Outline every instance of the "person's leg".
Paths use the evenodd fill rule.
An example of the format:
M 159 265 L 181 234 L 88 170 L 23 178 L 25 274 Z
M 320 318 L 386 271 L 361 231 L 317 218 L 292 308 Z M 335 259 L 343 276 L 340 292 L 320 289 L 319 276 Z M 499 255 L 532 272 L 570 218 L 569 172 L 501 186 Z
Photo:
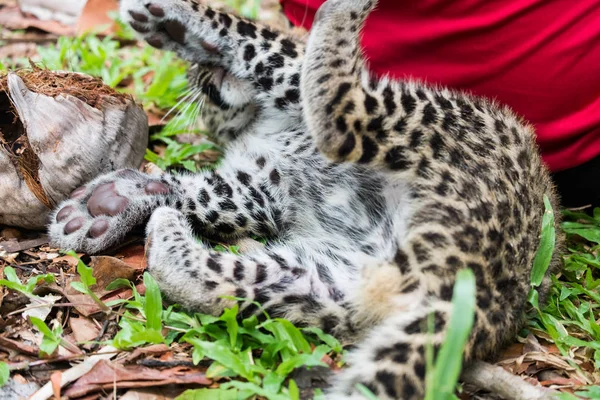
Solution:
M 600 156 L 599 156 L 579 166 L 562 171 L 553 173 L 552 176 L 559 192 L 561 200 L 561 204 L 565 207 L 574 208 L 587 206 L 600 207 Z

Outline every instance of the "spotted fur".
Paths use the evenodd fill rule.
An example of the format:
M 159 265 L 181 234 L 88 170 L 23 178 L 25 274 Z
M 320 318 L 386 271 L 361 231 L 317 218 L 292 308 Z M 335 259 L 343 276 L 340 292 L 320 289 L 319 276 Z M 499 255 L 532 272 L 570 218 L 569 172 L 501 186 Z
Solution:
M 263 303 L 270 312 L 301 325 L 312 325 L 358 344 L 349 357 L 349 366 L 336 381 L 328 396 L 334 399 L 360 398 L 355 385 L 362 382 L 382 399 L 415 399 L 423 397 L 425 368 L 424 347 L 431 340 L 436 348 L 442 342 L 451 313 L 452 289 L 458 269 L 469 268 L 476 274 L 477 304 L 474 328 L 465 351 L 465 361 L 492 357 L 522 326 L 531 265 L 538 244 L 545 194 L 557 205 L 552 184 L 540 159 L 532 128 L 506 108 L 469 95 L 412 81 L 398 81 L 370 76 L 359 47 L 359 31 L 376 0 L 328 0 L 319 11 L 307 45 L 266 27 L 213 10 L 194 0 L 121 0 L 122 17 L 153 46 L 173 51 L 195 64 L 190 70 L 192 86 L 207 98 L 204 119 L 226 149 L 224 160 L 216 170 L 189 175 L 148 176 L 135 171 L 118 171 L 98 178 L 79 190 L 55 212 L 49 231 L 54 244 L 95 253 L 120 242 L 134 226 L 147 222 L 150 270 L 168 297 L 192 309 L 217 314 L 230 304 L 222 295 L 243 297 Z M 239 255 L 217 253 L 196 239 L 196 234 L 223 240 L 257 235 L 272 238 L 268 245 Z M 243 315 L 257 312 L 250 302 L 242 304 Z M 434 334 L 427 331 L 427 317 L 434 314 Z

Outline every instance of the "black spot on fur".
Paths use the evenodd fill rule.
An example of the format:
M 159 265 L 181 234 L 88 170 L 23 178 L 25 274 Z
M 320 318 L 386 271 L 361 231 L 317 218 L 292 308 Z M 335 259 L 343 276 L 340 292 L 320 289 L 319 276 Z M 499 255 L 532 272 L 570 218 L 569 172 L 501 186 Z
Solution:
M 204 281 L 204 287 L 210 291 L 214 290 L 218 285 L 218 283 L 217 282 L 208 280 L 209 281 Z
M 244 50 L 243 58 L 245 61 L 249 61 L 253 59 L 256 55 L 256 50 L 253 44 L 247 44 Z
M 212 20 L 216 14 L 216 12 L 210 8 L 207 8 L 205 14 L 205 16 Z
M 250 187 L 250 192 L 252 199 L 262 207 L 264 207 L 265 204 L 264 199 L 260 193 L 254 187 Z
M 415 92 L 415 93 L 420 100 L 424 101 L 428 100 L 428 98 L 426 94 L 423 90 L 422 88 L 417 88 L 417 89 Z
M 377 99 L 367 94 L 365 94 L 365 99 L 364 103 L 365 111 L 370 115 L 374 114 L 377 109 L 378 105 L 378 103 Z
M 232 23 L 232 19 L 231 18 L 229 15 L 223 13 L 219 13 L 219 20 L 226 28 L 230 28 Z
M 296 50 L 296 44 L 288 39 L 283 39 L 281 42 L 281 50 L 283 54 L 291 58 L 295 58 L 298 56 L 298 52 Z
M 228 223 L 221 223 L 217 225 L 216 224 L 215 229 L 219 232 L 225 234 L 231 234 L 235 232 L 235 227 L 232 225 Z
M 208 257 L 207 262 L 207 267 L 216 273 L 220 274 L 222 272 L 222 268 L 219 262 L 218 261 L 218 257 L 214 256 L 216 255 L 212 255 Z
M 263 63 L 262 62 L 258 62 L 255 67 L 255 74 L 258 76 L 263 75 L 265 71 L 265 67 Z
M 367 136 L 362 135 L 362 155 L 358 162 L 361 163 L 368 163 L 374 159 L 378 152 L 378 145 L 371 139 Z
M 225 196 L 229 198 L 231 198 L 233 194 L 233 190 L 229 184 L 223 181 L 217 184 L 214 188 L 214 192 L 219 196 Z
M 368 132 L 369 131 L 372 132 L 381 130 L 383 125 L 383 116 L 380 116 L 371 120 L 370 120 L 366 128 Z
M 415 111 L 416 107 L 416 101 L 410 94 L 406 92 L 402 92 L 401 99 L 401 103 L 404 110 L 408 115 L 412 114 Z
M 321 323 L 321 328 L 324 332 L 329 334 L 333 333 L 334 328 L 339 324 L 339 318 L 334 315 L 327 315 L 322 318 Z
M 200 204 L 204 207 L 207 207 L 210 201 L 210 196 L 207 191 L 203 188 L 204 189 L 201 189 L 198 195 L 198 200 Z
M 300 75 L 301 74 L 297 73 L 291 76 L 289 80 L 289 84 L 293 86 L 298 87 L 300 84 Z
M 394 257 L 394 261 L 400 270 L 401 274 L 407 274 L 409 271 L 409 261 L 408 256 L 404 251 L 399 249 L 396 253 Z
M 255 284 L 259 284 L 265 281 L 267 277 L 267 270 L 265 265 L 263 264 L 257 264 L 256 267 L 256 273 Z
M 451 110 L 453 109 L 453 105 L 451 101 L 439 94 L 438 93 L 435 97 L 436 102 L 440 107 L 441 109 L 446 111 Z
M 407 122 L 405 118 L 400 118 L 396 123 L 393 128 L 394 130 L 395 131 L 401 134 L 403 134 L 405 131 L 407 126 Z
M 278 33 L 272 31 L 266 28 L 265 28 L 261 30 L 261 35 L 264 39 L 272 41 L 276 39 L 278 37 Z
M 237 171 L 237 180 L 245 186 L 249 186 L 251 182 L 251 176 L 245 172 L 241 171 Z M 264 157 L 263 160 L 264 162 Z
M 436 122 L 437 118 L 437 112 L 434 107 L 431 103 L 427 103 L 423 109 L 423 111 L 422 124 L 426 126 Z
M 219 208 L 220 206 L 221 210 L 228 211 L 237 211 L 238 208 L 236 204 L 230 199 L 225 199 L 219 203 Z
M 386 393 L 390 398 L 398 398 L 398 394 L 395 385 L 395 378 L 396 378 L 394 374 L 387 371 L 381 370 L 376 373 L 375 378 L 379 383 L 383 386 Z
M 343 112 L 345 115 L 353 113 L 355 109 L 355 103 L 352 101 L 348 101 L 344 107 Z
M 284 65 L 284 59 L 282 55 L 277 53 L 270 55 L 268 59 L 269 66 L 270 66 L 274 68 L 282 68 Z
M 387 115 L 391 115 L 395 113 L 397 106 L 395 102 L 394 101 L 394 93 L 391 88 L 388 86 L 383 90 L 384 104 L 384 105 L 386 109 Z
M 247 224 L 247 217 L 242 214 L 238 214 L 235 218 L 235 221 L 238 226 L 242 228 L 246 226 Z
M 334 68 L 339 68 L 344 65 L 346 64 L 346 60 L 339 58 L 330 63 L 329 67 L 336 69 Z
M 280 181 L 280 175 L 277 169 L 273 169 L 269 175 L 270 181 L 275 185 L 279 185 Z
M 333 112 L 333 108 L 341 102 L 343 97 L 346 95 L 351 88 L 351 84 L 347 82 L 343 82 L 345 83 L 340 84 L 338 88 L 338 90 L 335 96 L 334 97 L 326 107 L 326 110 L 327 114 L 331 114 Z
M 207 220 L 212 223 L 215 223 L 219 217 L 219 215 L 216 211 L 212 210 L 208 212 L 207 211 L 206 218 Z
M 343 116 L 339 116 L 336 120 L 336 128 L 338 131 L 339 132 L 343 134 L 346 133 L 346 132 L 348 128 L 344 117 Z
M 414 253 L 416 258 L 419 263 L 423 263 L 429 259 L 429 252 L 426 246 L 419 242 L 414 242 L 412 246 L 413 252 Z
M 272 78 L 268 77 L 262 77 L 258 79 L 257 83 L 264 91 L 268 91 L 272 89 L 274 82 Z
M 345 138 L 344 141 L 338 150 L 338 156 L 342 158 L 343 158 L 349 155 L 354 149 L 356 145 L 356 138 L 354 134 L 350 133 L 348 133 Z
M 244 266 L 240 261 L 236 261 L 234 264 L 234 272 L 233 272 L 235 280 L 240 281 L 244 279 L 245 275 L 245 270 Z
M 389 168 L 395 171 L 405 170 L 409 168 L 411 164 L 407 157 L 405 148 L 401 146 L 395 146 L 388 151 L 385 156 L 385 161 Z
M 254 39 L 258 38 L 257 37 L 256 32 L 257 27 L 253 24 L 242 20 L 239 20 L 237 26 L 237 31 L 240 35 L 245 37 L 248 36 Z
M 441 156 L 442 151 L 445 149 L 445 143 L 440 133 L 436 131 L 431 137 L 430 141 L 430 145 L 433 153 L 433 158 L 438 160 Z

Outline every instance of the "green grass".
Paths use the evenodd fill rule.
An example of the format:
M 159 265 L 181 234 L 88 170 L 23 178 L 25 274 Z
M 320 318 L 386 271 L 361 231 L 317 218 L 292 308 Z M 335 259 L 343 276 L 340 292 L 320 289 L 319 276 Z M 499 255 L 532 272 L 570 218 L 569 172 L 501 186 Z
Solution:
M 540 332 L 548 336 L 564 357 L 571 358 L 571 351 L 581 347 L 589 349 L 592 353 L 591 359 L 595 364 L 596 368 L 600 368 L 600 326 L 598 322 L 600 315 L 600 271 L 600 209 L 595 209 L 592 217 L 584 213 L 564 212 L 565 221 L 560 228 L 567 234 L 567 250 L 564 260 L 564 267 L 557 276 L 552 276 L 552 285 L 549 299 L 545 307 L 540 309 L 534 301 L 535 311 L 531 316 L 529 327 L 532 332 Z

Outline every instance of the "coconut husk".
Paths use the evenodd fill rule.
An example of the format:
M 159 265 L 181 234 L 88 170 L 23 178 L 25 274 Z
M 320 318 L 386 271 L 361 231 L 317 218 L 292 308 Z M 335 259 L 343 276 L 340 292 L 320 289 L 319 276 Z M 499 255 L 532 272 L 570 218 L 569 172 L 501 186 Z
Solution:
M 0 76 L 0 223 L 34 229 L 45 228 L 47 214 L 73 190 L 99 174 L 122 168 L 137 168 L 141 164 L 148 139 L 148 127 L 147 116 L 129 95 L 122 94 L 103 84 L 101 80 L 83 74 L 64 72 L 54 72 L 43 69 L 34 68 Z

